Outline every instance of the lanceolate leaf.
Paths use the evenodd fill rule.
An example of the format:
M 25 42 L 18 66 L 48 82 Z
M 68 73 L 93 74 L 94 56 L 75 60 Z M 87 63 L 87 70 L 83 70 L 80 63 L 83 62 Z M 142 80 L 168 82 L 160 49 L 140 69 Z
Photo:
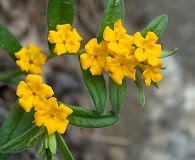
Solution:
M 32 138 L 34 135 L 38 131 L 38 127 L 36 126 L 31 127 L 27 132 L 26 132 L 20 136 L 16 138 L 13 139 L 0 147 L 0 153 L 15 153 L 20 152 L 24 150 L 25 150 L 31 146 L 28 146 L 28 143 L 31 137 Z
M 56 132 L 57 147 L 57 149 L 59 153 L 63 159 L 64 160 L 74 160 L 73 156 L 72 155 L 64 141 L 60 134 Z
M 74 0 L 49 0 L 48 4 L 47 13 L 47 20 L 48 30 L 56 30 L 56 26 L 59 24 L 71 24 L 72 26 L 74 14 Z
M 51 30 L 56 30 L 56 26 L 62 24 L 71 24 L 72 26 L 74 15 L 74 0 L 49 0 L 48 4 L 47 13 L 47 23 L 48 31 Z M 51 52 L 52 54 L 53 52 L 54 44 L 52 44 L 48 42 L 49 48 Z
M 100 114 L 99 114 L 95 111 L 94 110 L 90 110 L 79 107 L 73 106 L 69 106 L 72 110 L 73 108 L 73 114 L 69 115 L 67 118 L 69 121 L 69 123 L 75 126 L 87 128 L 100 128 L 110 126 L 114 124 L 119 120 L 119 116 L 115 114 L 114 114 L 110 111 Z
M 19 106 L 18 101 L 16 101 L 9 113 L 2 126 L 0 130 L 0 146 L 17 137 L 24 133 L 32 126 L 32 122 L 34 118 L 34 111 L 32 110 L 28 113 L 24 111 L 22 107 Z
M 56 153 L 56 148 L 57 150 L 56 146 L 57 147 L 55 134 L 51 134 L 53 135 L 48 135 L 49 143 L 49 147 L 50 151 L 54 156 Z
M 2 126 L 0 130 L 0 146 L 2 146 L 12 140 L 20 136 L 26 132 L 26 131 L 32 127 L 32 124 L 34 112 L 33 109 L 31 112 L 27 113 L 18 105 L 18 101 L 16 101 L 9 113 Z M 0 158 L 8 156 L 5 154 L 0 154 Z
M 146 28 L 144 28 L 141 32 L 142 36 L 145 38 L 147 34 L 147 32 L 151 31 L 155 33 L 159 38 L 160 36 L 163 32 L 166 27 L 168 20 L 168 19 L 167 15 L 161 15 L 157 17 L 153 20 L 153 21 L 146 26 Z
M 139 104 L 140 106 L 144 106 L 145 104 L 145 100 L 144 91 L 142 85 L 138 76 L 137 75 L 136 73 L 136 81 L 135 82 L 140 92 L 140 99 Z
M 14 35 L 11 34 L 13 33 L 11 33 L 4 27 L 0 24 L 0 47 L 11 56 L 14 61 L 16 61 L 15 52 L 18 52 L 21 48 L 21 46 L 17 39 L 16 39 Z
M 172 55 L 176 53 L 178 50 L 176 47 L 173 51 L 162 51 L 161 56 L 160 58 L 164 58 Z
M 107 0 L 106 3 L 104 11 L 103 17 L 99 31 L 97 36 L 98 42 L 99 44 L 103 39 L 103 33 L 106 26 L 108 26 L 113 29 L 114 25 L 114 24 L 118 19 L 122 19 L 124 14 L 124 5 L 123 0 L 119 0 L 117 4 L 116 1 L 117 0 Z
M 103 75 L 97 76 L 92 76 L 91 72 L 89 70 L 85 70 L 81 68 L 81 69 L 85 86 L 86 86 L 91 97 L 93 101 L 95 108 L 98 111 L 96 112 L 102 113 L 104 111 L 107 101 L 107 94 L 105 81 Z M 80 57 L 80 53 L 78 56 Z
M 152 85 L 156 87 L 158 90 L 159 88 L 159 83 L 157 82 L 151 81 Z
M 126 95 L 127 87 L 126 79 L 124 77 L 122 84 L 120 85 L 116 84 L 110 77 L 109 82 L 109 94 L 110 100 L 112 107 L 113 112 L 116 114 L 118 114 L 120 110 L 120 108 L 123 102 Z
M 92 76 L 89 70 L 82 70 L 83 78 L 85 84 L 94 103 L 94 105 L 96 109 L 99 113 L 101 113 L 103 112 L 106 105 L 107 99 L 107 95 L 105 81 L 103 76 L 102 75 L 98 76 Z

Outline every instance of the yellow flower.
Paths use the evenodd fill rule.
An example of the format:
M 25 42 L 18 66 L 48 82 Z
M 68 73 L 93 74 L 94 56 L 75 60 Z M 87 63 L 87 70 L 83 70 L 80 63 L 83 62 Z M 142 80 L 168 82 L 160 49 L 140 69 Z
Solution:
M 160 62 L 160 60 L 158 59 L 161 55 L 161 46 L 160 44 L 156 44 L 156 42 L 158 39 L 158 37 L 152 32 L 148 32 L 145 39 L 142 36 L 140 32 L 136 32 L 134 35 L 134 43 L 137 47 L 134 54 L 136 58 L 139 62 L 142 62 L 147 60 L 149 64 L 153 66 L 157 66 Z
M 105 70 L 110 72 L 110 77 L 119 85 L 123 84 L 122 83 L 122 81 L 125 76 L 133 80 L 135 80 L 135 76 L 136 70 L 133 68 L 139 63 L 133 55 L 127 56 L 116 55 L 113 57 L 107 57 L 106 61 Z
M 82 39 L 82 37 L 78 34 L 76 29 L 71 27 L 71 25 L 69 24 L 64 24 L 62 25 L 57 25 L 56 30 L 57 28 L 57 31 L 51 30 L 48 35 L 48 41 L 53 44 L 54 42 L 55 44 L 54 53 L 56 53 L 58 55 L 65 54 L 66 52 L 73 53 L 77 53 L 80 47 L 80 42 Z
M 51 87 L 43 83 L 42 82 L 42 77 L 38 75 L 30 74 L 26 77 L 26 82 L 22 81 L 18 84 L 16 92 L 16 95 L 20 97 L 19 102 L 20 106 L 27 112 L 29 112 L 34 105 L 35 110 L 36 110 L 40 109 L 47 99 L 45 98 L 50 97 L 54 94 L 54 93 Z
M 46 126 L 48 133 L 48 135 L 50 135 L 54 133 L 56 131 L 60 133 L 61 134 L 63 134 L 65 131 L 69 122 L 66 118 L 67 118 L 68 115 L 72 114 L 73 110 L 66 106 L 62 104 L 59 107 L 56 98 L 52 97 L 47 100 L 48 101 L 44 104 L 43 108 L 45 109 L 41 110 L 38 110 L 34 115 L 35 121 L 34 121 L 37 126 L 41 126 L 42 125 Z
M 22 71 L 30 71 L 35 74 L 39 74 L 43 73 L 42 69 L 42 65 L 46 63 L 45 62 L 47 58 L 42 52 L 41 54 L 42 49 L 35 46 L 30 43 L 28 46 L 29 48 L 27 49 L 23 47 L 21 50 L 15 53 L 16 58 L 18 58 L 18 61 L 17 59 L 16 64 L 20 67 Z
M 87 53 L 83 53 L 80 57 L 80 60 L 82 68 L 86 70 L 86 69 L 90 68 L 92 75 L 101 75 L 102 70 L 105 64 L 106 57 L 108 56 L 107 43 L 106 41 L 102 41 L 98 46 L 97 39 L 93 38 L 85 45 L 85 48 Z
M 108 25 L 105 29 L 103 35 L 104 40 L 108 41 L 108 47 L 111 53 L 114 54 L 120 54 L 122 55 L 129 54 L 131 50 L 131 54 L 133 54 L 134 48 L 132 45 L 133 43 L 133 36 L 126 34 L 126 30 L 123 28 L 122 23 L 120 18 L 119 20 L 115 22 L 114 26 L 114 30 L 110 29 L 110 28 Z
M 160 82 L 162 78 L 163 77 L 161 72 L 157 70 L 164 65 L 163 64 L 161 61 L 157 66 L 153 66 L 148 64 L 148 65 L 141 64 L 137 65 L 143 70 L 142 76 L 141 74 L 141 78 L 145 79 L 145 84 L 146 86 L 150 86 L 151 82 L 151 81 L 156 82 Z

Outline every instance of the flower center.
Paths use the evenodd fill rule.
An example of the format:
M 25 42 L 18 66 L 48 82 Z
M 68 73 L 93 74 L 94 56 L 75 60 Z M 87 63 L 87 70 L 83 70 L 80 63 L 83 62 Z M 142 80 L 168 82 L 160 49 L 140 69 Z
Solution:
M 124 64 L 122 61 L 120 64 L 121 67 L 125 65 Z
M 50 114 L 50 118 L 54 118 L 54 114 Z
M 36 96 L 36 93 L 35 92 L 31 93 L 34 95 L 32 96 Z
M 33 64 L 33 60 L 29 60 L 29 64 Z
M 97 59 L 98 56 L 96 55 L 95 54 L 94 59 Z

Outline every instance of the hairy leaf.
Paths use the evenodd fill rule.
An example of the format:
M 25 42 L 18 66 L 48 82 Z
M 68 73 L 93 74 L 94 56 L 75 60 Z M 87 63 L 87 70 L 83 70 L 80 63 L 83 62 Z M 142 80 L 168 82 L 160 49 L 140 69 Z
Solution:
M 0 24 L 0 47 L 11 56 L 14 61 L 16 61 L 17 60 L 15 56 L 15 53 L 19 51 L 21 49 L 21 45 L 20 44 L 13 34 L 11 33 L 4 27 Z
M 110 77 L 109 82 L 109 94 L 110 100 L 112 107 L 113 112 L 116 114 L 118 114 L 120 110 L 122 104 L 126 95 L 127 89 L 127 85 L 126 80 L 124 77 L 122 84 L 120 85 L 116 84 Z
M 115 114 L 112 113 L 112 111 L 108 111 L 100 114 L 93 110 L 86 109 L 79 107 L 66 105 L 68 106 L 73 110 L 73 114 L 69 115 L 67 118 L 69 121 L 69 123 L 75 126 L 77 126 L 87 128 L 100 128 L 110 126 L 114 124 L 119 121 L 119 116 Z
M 124 4 L 123 0 L 118 1 L 118 3 L 116 3 L 116 0 L 108 0 L 106 1 L 106 5 L 105 7 L 103 16 L 100 28 L 97 36 L 98 42 L 99 44 L 103 39 L 103 33 L 106 26 L 108 26 L 113 29 L 114 25 L 114 24 L 118 19 L 122 19 L 124 14 Z
M 155 33 L 159 38 L 160 36 L 163 32 L 166 27 L 168 20 L 168 19 L 167 15 L 161 15 L 157 17 L 144 28 L 141 32 L 142 36 L 145 38 L 148 32 L 151 31 Z

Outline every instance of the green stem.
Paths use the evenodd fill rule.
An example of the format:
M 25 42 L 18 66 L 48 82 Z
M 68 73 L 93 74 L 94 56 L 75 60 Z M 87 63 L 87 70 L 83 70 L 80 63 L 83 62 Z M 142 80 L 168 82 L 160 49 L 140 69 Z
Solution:
M 68 53 L 68 52 L 64 54 L 63 54 L 59 56 L 68 55 L 79 55 L 85 51 L 84 49 L 80 49 L 76 54 L 74 53 Z M 51 59 L 52 58 L 58 56 L 54 53 L 52 53 L 47 56 L 47 61 Z
M 5 81 L 13 77 L 23 74 L 24 72 L 20 70 L 16 70 L 16 71 L 11 72 L 0 75 L 0 81 Z
M 47 61 L 56 56 L 56 54 L 52 53 L 47 56 Z
M 64 160 L 74 160 L 73 156 L 72 155 L 64 141 L 60 134 L 56 132 L 57 145 L 58 151 L 61 156 Z

